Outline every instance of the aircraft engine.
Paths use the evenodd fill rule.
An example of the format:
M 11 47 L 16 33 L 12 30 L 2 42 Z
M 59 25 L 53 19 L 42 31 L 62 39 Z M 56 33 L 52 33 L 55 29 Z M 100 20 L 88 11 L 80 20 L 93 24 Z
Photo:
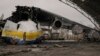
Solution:
M 57 29 L 62 28 L 71 29 L 72 25 L 73 24 L 67 23 L 66 23 L 63 21 L 59 20 L 55 20 L 52 26 L 53 29 Z
M 95 31 L 96 30 L 91 30 L 88 34 L 88 38 L 95 40 L 93 41 L 100 40 L 100 36 L 99 32 Z
M 75 25 L 72 29 L 73 34 L 77 34 L 75 35 L 82 33 L 83 32 L 83 28 L 81 26 L 77 25 Z
M 57 29 L 61 28 L 62 24 L 62 22 L 58 20 L 54 22 L 52 26 L 54 28 L 52 29 Z

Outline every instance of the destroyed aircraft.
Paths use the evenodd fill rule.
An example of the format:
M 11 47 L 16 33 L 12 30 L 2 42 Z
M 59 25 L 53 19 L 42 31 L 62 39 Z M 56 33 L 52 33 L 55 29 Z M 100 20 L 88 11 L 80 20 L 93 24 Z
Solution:
M 87 37 L 95 39 L 95 38 L 98 39 L 100 34 L 98 30 L 88 27 L 78 23 L 72 21 L 67 19 L 68 18 L 61 17 L 63 16 L 57 15 L 55 14 L 44 10 L 40 8 L 34 7 L 20 6 L 16 6 L 16 11 L 12 13 L 12 16 L 6 19 L 4 24 L 6 26 L 1 27 L 3 28 L 2 33 L 2 37 L 5 38 L 9 38 L 13 39 L 9 41 L 13 43 L 15 41 L 15 42 L 19 42 L 23 43 L 23 41 L 20 41 L 18 40 L 32 41 L 32 40 L 34 41 L 30 43 L 32 43 L 41 36 L 43 35 L 43 31 L 42 33 L 40 29 L 39 31 L 40 27 L 38 30 L 36 24 L 38 25 L 39 24 L 43 26 L 49 26 L 53 28 L 51 29 L 58 29 L 62 28 L 72 30 L 73 34 L 77 35 L 83 33 L 84 33 L 84 37 Z M 32 21 L 35 25 L 31 28 L 35 28 L 36 29 L 32 32 L 31 33 L 30 26 L 28 30 L 30 30 L 28 33 L 25 29 L 24 31 L 24 27 L 22 27 L 21 31 L 18 31 L 19 26 L 18 25 L 17 23 L 21 21 L 25 20 L 25 15 L 22 14 L 25 13 L 29 16 L 27 17 L 31 19 L 29 20 L 33 20 Z M 28 26 L 28 25 L 23 24 L 26 26 Z M 17 41 L 14 40 L 17 39 L 18 41 Z M 97 32 L 96 33 L 96 34 L 93 33 Z M 26 24 L 28 24 L 27 22 Z M 25 27 L 27 28 L 29 27 Z
M 32 44 L 36 42 L 37 40 L 37 38 L 38 40 L 40 36 L 41 37 L 43 33 L 41 29 L 39 28 L 37 24 L 30 19 L 27 17 L 29 17 L 28 14 L 23 12 L 21 16 L 22 20 L 21 20 L 17 22 L 11 21 L 13 20 L 7 20 L 9 19 L 5 20 L 4 26 L 2 27 L 1 25 L 2 29 L 1 28 L 2 32 L 1 36 L 4 41 L 5 42 L 11 44 Z M 2 23 L 4 20 L 1 22 Z

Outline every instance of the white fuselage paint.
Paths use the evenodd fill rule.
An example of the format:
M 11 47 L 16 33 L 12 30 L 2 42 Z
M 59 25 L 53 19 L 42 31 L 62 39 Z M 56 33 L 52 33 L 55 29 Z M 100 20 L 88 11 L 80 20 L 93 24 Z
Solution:
M 18 31 L 27 32 L 34 32 L 38 31 L 36 25 L 36 23 L 30 20 L 26 21 L 21 21 L 17 23 L 20 24 L 18 30 Z

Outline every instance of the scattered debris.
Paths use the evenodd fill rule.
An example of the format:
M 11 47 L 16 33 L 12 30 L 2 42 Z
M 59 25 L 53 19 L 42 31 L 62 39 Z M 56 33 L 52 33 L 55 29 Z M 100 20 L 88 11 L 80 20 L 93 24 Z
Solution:
M 31 48 L 37 48 L 39 46 L 37 45 L 31 45 Z
M 54 47 L 61 47 L 59 48 L 63 47 L 63 45 L 55 44 Z
M 36 52 L 41 52 L 43 50 L 40 48 L 32 48 L 31 51 Z

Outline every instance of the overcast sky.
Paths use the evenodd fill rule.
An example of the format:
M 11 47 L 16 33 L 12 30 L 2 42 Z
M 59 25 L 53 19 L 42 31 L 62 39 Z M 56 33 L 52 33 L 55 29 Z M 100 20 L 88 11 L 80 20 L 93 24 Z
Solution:
M 4 18 L 6 18 L 12 15 L 10 14 L 14 11 L 15 11 L 16 8 L 14 7 L 18 5 L 25 6 L 33 6 L 38 7 L 51 12 L 62 16 L 74 21 L 75 21 L 84 25 L 89 26 L 93 28 L 94 26 L 89 20 L 80 13 L 74 9 L 62 3 L 57 0 L 0 0 L 0 14 L 1 16 L 3 12 L 4 16 Z

